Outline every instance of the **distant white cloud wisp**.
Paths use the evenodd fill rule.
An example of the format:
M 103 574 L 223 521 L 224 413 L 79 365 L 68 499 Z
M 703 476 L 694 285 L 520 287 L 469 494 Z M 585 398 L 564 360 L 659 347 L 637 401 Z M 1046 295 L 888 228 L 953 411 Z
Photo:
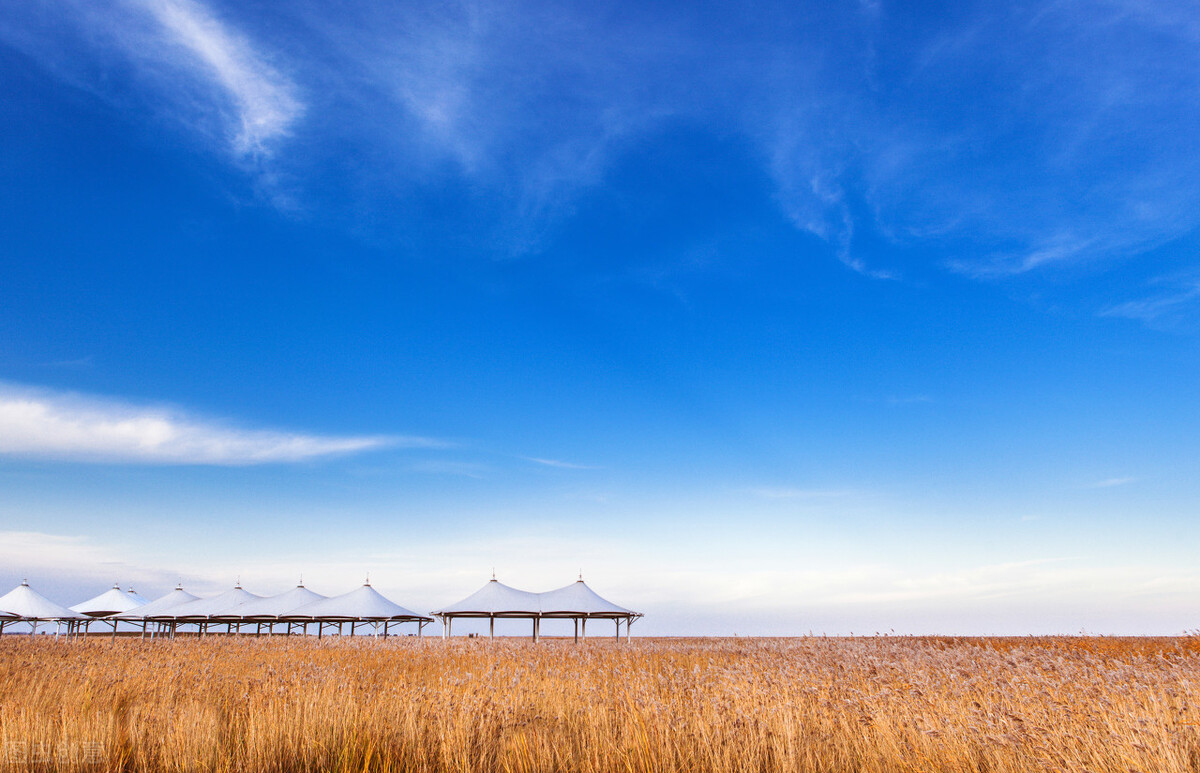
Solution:
M 294 84 L 269 64 L 246 39 L 218 20 L 205 6 L 193 0 L 133 0 L 135 6 L 144 9 L 161 27 L 171 42 L 185 49 L 207 77 L 225 91 L 236 107 L 239 125 L 233 138 L 234 150 L 241 155 L 262 154 L 270 140 L 286 135 L 304 108 L 296 97 Z
M 240 465 L 293 462 L 396 445 L 433 447 L 437 442 L 420 438 L 322 436 L 280 431 L 243 429 L 187 416 L 179 411 L 0 386 L 0 455 L 80 461 L 163 464 Z

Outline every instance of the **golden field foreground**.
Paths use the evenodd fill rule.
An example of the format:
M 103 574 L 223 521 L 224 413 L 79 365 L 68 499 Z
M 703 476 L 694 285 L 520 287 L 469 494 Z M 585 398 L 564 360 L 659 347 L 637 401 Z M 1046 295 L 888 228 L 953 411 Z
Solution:
M 147 642 L 134 639 L 54 641 L 47 637 L 4 636 L 0 649 L 0 770 L 83 770 L 744 771 L 1093 771 L 1200 771 L 1200 642 L 1193 638 L 1131 639 L 1102 638 L 936 639 L 927 638 L 634 640 L 630 643 L 506 640 L 335 639 L 224 637 Z

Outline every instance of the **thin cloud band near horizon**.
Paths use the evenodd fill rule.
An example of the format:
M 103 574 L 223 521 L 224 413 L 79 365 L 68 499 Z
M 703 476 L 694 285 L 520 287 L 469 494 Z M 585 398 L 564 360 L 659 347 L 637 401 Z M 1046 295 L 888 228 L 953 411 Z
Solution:
M 223 421 L 204 418 L 178 408 L 138 405 L 118 400 L 4 385 L 0 385 L 0 456 L 100 463 L 237 466 L 276 463 L 290 463 L 389 448 L 445 448 L 445 441 L 417 436 L 377 435 L 330 436 L 283 430 L 238 427 Z

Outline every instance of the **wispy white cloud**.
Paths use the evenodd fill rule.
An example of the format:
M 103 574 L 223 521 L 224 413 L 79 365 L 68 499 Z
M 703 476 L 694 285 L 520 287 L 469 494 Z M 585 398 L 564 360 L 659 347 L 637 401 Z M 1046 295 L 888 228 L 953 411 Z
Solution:
M 295 85 L 269 62 L 246 37 L 221 20 L 208 8 L 197 0 L 129 0 L 134 6 L 142 9 L 158 23 L 164 36 L 185 55 L 171 58 L 178 64 L 219 87 L 234 107 L 235 123 L 232 133 L 233 148 L 239 155 L 261 155 L 268 152 L 272 141 L 288 134 L 304 110 Z M 131 50 L 130 55 L 141 57 L 143 52 Z
M 0 455 L 99 462 L 162 464 L 240 465 L 301 461 L 392 446 L 436 446 L 437 440 L 406 437 L 334 437 L 291 432 L 240 428 L 198 418 L 174 409 L 140 406 L 114 401 L 0 385 Z
M 63 81 L 118 106 L 135 117 L 137 107 L 157 118 L 166 117 L 240 162 L 259 162 L 272 154 L 281 139 L 291 134 L 306 108 L 298 86 L 263 45 L 202 0 L 121 0 L 100 5 L 80 0 L 61 0 L 55 3 L 26 5 L 0 28 L 0 40 L 17 47 Z
M 1200 302 L 1200 281 L 1191 281 L 1144 298 L 1127 301 L 1107 307 L 1101 311 L 1101 316 L 1127 318 L 1154 325 L 1166 322 L 1178 321 Z
M 545 466 L 564 469 L 583 470 L 588 470 L 599 469 L 595 466 L 568 462 L 554 459 L 531 457 L 521 457 L 528 461 Z
M 1127 485 L 1138 481 L 1139 479 L 1135 477 L 1112 477 L 1087 484 L 1084 488 L 1095 489 L 1101 489 L 1110 488 Z

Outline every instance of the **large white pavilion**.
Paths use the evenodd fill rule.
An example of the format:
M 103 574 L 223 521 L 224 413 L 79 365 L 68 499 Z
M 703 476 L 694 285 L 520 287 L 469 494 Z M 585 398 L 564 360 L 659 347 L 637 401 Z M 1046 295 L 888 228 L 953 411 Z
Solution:
M 5 625 L 14 622 L 28 622 L 31 626 L 31 634 L 35 633 L 39 622 L 68 623 L 68 630 L 72 630 L 85 616 L 55 603 L 31 588 L 27 580 L 23 580 L 21 584 L 0 598 L 0 635 Z
M 432 622 L 432 618 L 420 615 L 389 600 L 371 586 L 369 580 L 359 588 L 344 594 L 329 598 L 320 598 L 290 611 L 281 618 L 291 626 L 293 622 L 303 624 L 305 631 L 310 622 L 318 625 L 318 639 L 322 636 L 326 625 L 336 625 L 340 634 L 344 623 L 350 623 L 350 634 L 354 636 L 356 625 L 369 624 L 378 632 L 381 624 L 384 637 L 388 636 L 388 628 L 395 623 L 414 622 L 418 624 L 418 638 L 426 624 Z
M 625 624 L 626 639 L 629 640 L 631 624 L 644 615 L 612 603 L 597 594 L 580 578 L 572 584 L 550 591 L 538 593 L 517 589 L 499 582 L 493 574 L 492 579 L 476 592 L 458 602 L 432 614 L 443 622 L 443 639 L 452 636 L 453 621 L 457 618 L 486 618 L 489 622 L 489 638 L 495 638 L 495 619 L 531 619 L 533 641 L 540 638 L 540 624 L 542 619 L 573 619 L 575 626 L 574 641 L 586 638 L 586 625 L 588 620 L 600 619 L 613 621 L 616 629 L 616 639 L 620 639 L 621 623 Z

